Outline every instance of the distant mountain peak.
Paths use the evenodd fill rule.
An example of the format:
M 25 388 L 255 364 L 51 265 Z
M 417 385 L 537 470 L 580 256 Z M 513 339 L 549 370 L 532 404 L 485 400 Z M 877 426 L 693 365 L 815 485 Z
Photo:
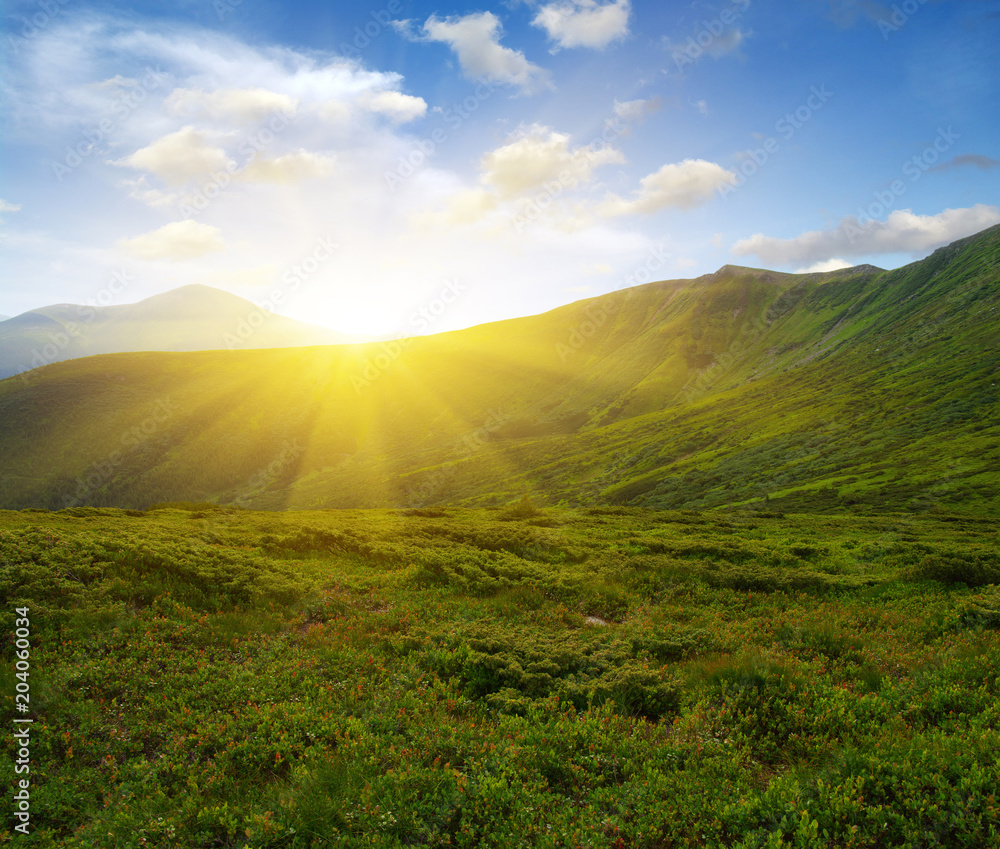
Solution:
M 58 304 L 32 310 L 2 322 L 0 326 L 0 380 L 40 365 L 97 354 L 137 351 L 188 351 L 227 348 L 274 348 L 342 344 L 363 341 L 356 337 L 268 312 L 263 322 L 257 320 L 263 308 L 243 297 L 204 284 L 188 284 L 132 303 L 98 307 Z
M 715 272 L 711 274 L 705 275 L 705 277 L 712 280 L 716 280 L 727 277 L 744 277 L 749 276 L 767 282 L 774 282 L 791 275 L 785 273 L 764 269 L 728 264 L 723 266 Z

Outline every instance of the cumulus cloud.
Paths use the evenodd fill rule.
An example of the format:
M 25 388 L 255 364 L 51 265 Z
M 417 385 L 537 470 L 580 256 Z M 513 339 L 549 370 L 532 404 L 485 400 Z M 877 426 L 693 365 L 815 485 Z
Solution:
M 222 251 L 226 247 L 219 228 L 189 219 L 177 222 L 173 222 L 153 231 L 132 238 L 119 240 L 118 247 L 138 259 L 180 261 L 197 258 L 212 252 Z
M 619 119 L 631 123 L 641 122 L 647 116 L 658 111 L 662 108 L 662 100 L 659 96 L 651 99 L 639 99 L 621 102 L 616 99 L 614 103 L 614 113 Z
M 602 5 L 594 0 L 560 0 L 542 6 L 532 22 L 534 26 L 544 29 L 550 38 L 563 48 L 585 47 L 602 50 L 610 44 L 627 36 L 630 12 L 630 0 L 618 0 Z
M 471 78 L 486 76 L 502 83 L 519 86 L 524 93 L 532 93 L 551 85 L 548 72 L 527 60 L 523 52 L 502 46 L 499 42 L 502 32 L 500 20 L 489 11 L 442 19 L 433 14 L 424 24 L 423 31 L 427 40 L 446 43 L 455 51 L 464 74 Z
M 386 334 L 413 333 L 412 307 L 438 295 L 443 277 L 481 281 L 433 330 L 452 329 L 510 314 L 511 302 L 539 312 L 550 307 L 565 275 L 602 262 L 624 276 L 654 246 L 644 233 L 614 221 L 571 232 L 560 225 L 585 197 L 601 201 L 600 168 L 576 176 L 578 186 L 556 198 L 530 234 L 516 228 L 512 217 L 527 201 L 519 196 L 501 196 L 499 186 L 508 186 L 502 161 L 495 163 L 496 186 L 475 165 L 483 154 L 517 142 L 527 131 L 486 144 L 474 150 L 472 174 L 463 179 L 470 152 L 444 145 L 396 183 L 386 180 L 412 158 L 416 140 L 395 118 L 420 112 L 420 103 L 378 97 L 385 92 L 425 93 L 404 87 L 402 77 L 317 51 L 303 52 L 285 45 L 243 41 L 226 31 L 159 20 L 146 27 L 140 19 L 89 9 L 75 17 L 62 16 L 21 46 L 21 59 L 3 79 L 8 130 L 20 141 L 46 140 L 54 154 L 111 115 L 116 122 L 105 146 L 89 155 L 88 164 L 57 192 L 40 191 L 30 204 L 43 222 L 71 214 L 81 223 L 62 241 L 28 242 L 28 230 L 4 236 L 5 249 L 18 237 L 17 256 L 5 258 L 15 277 L 34 280 L 33 287 L 54 303 L 82 279 L 100 280 L 120 265 L 127 252 L 153 260 L 142 262 L 142 295 L 175 287 L 180 267 L 185 281 L 263 290 L 314 252 L 313 238 L 335 236 L 343 246 L 286 301 L 286 314 L 354 331 L 367 324 Z M 224 119 L 201 110 L 213 101 L 198 94 L 175 96 L 176 113 L 163 104 L 178 89 L 190 92 L 266 91 L 297 101 L 296 120 L 279 129 L 269 116 L 257 124 L 245 124 L 237 107 Z M 305 153 L 335 161 L 333 178 L 301 180 L 292 191 L 272 181 L 245 183 L 239 169 L 259 178 L 316 172 Z M 548 76 L 511 50 L 507 94 L 520 94 L 518 81 L 544 85 Z M 481 226 L 418 228 L 412 222 L 425 210 L 441 210 L 450 198 L 449 212 L 463 223 L 479 217 Z M 217 164 L 236 170 L 205 207 L 192 203 L 208 191 Z M 136 85 L 144 87 L 142 104 L 119 122 L 114 106 Z M 137 224 L 138 198 L 155 206 L 155 224 Z M 572 162 L 577 139 L 565 143 L 561 160 Z M 430 49 L 460 65 L 451 50 L 440 44 Z M 520 47 L 494 29 L 499 44 Z M 165 185 L 159 174 L 174 175 L 177 185 Z M 136 154 L 125 167 L 107 164 Z M 160 74 L 145 79 L 145 68 L 154 66 Z M 188 206 L 205 211 L 198 215 L 178 211 Z M 426 13 L 415 27 L 421 39 Z M 174 151 L 164 142 L 176 132 Z M 186 175 L 211 170 L 206 179 Z M 535 198 L 544 190 L 525 188 Z
M 127 157 L 114 163 L 155 174 L 169 185 L 179 185 L 204 177 L 218 170 L 225 170 L 229 167 L 230 161 L 224 149 L 209 144 L 204 133 L 191 126 L 186 126 L 175 132 L 164 136 Z
M 916 215 L 910 210 L 898 210 L 891 213 L 885 221 L 860 221 L 852 216 L 844 217 L 835 228 L 807 232 L 790 239 L 773 238 L 758 234 L 736 242 L 731 249 L 735 255 L 755 255 L 767 265 L 806 264 L 817 263 L 836 257 L 859 257 L 877 254 L 904 253 L 921 254 L 984 229 L 1000 222 L 1000 207 L 978 204 L 969 208 L 947 209 L 936 215 Z
M 570 136 L 556 132 L 545 126 L 534 125 L 521 130 L 518 138 L 484 155 L 481 160 L 482 182 L 492 187 L 504 198 L 514 197 L 538 188 L 548 181 L 560 181 L 568 189 L 592 181 L 594 169 L 602 165 L 626 162 L 623 153 L 609 146 L 598 149 L 586 146 L 570 148 Z
M 272 158 L 254 158 L 239 174 L 239 178 L 244 182 L 271 183 L 294 183 L 309 179 L 327 177 L 333 172 L 334 162 L 332 158 L 302 150 Z
M 681 162 L 665 165 L 656 172 L 643 178 L 640 182 L 640 188 L 629 201 L 612 194 L 601 206 L 598 212 L 607 218 L 634 214 L 652 214 L 669 207 L 691 209 L 708 201 L 720 187 L 733 183 L 735 175 L 718 164 L 700 159 L 686 159 Z
M 19 211 L 22 207 L 19 205 L 10 203 L 0 198 L 0 213 L 15 212 Z
M 423 117 L 427 110 L 427 104 L 423 98 L 404 94 L 397 91 L 382 91 L 370 95 L 364 100 L 364 104 L 369 111 L 384 115 L 396 123 L 405 123 Z
M 447 197 L 443 211 L 416 215 L 415 222 L 423 226 L 442 227 L 474 224 L 496 212 L 502 212 L 511 218 L 531 207 L 534 220 L 543 214 L 549 223 L 570 232 L 588 223 L 586 204 L 579 199 L 571 201 L 564 194 L 593 185 L 596 178 L 595 170 L 603 165 L 625 163 L 625 157 L 614 147 L 572 146 L 570 137 L 541 124 L 519 128 L 507 143 L 484 154 L 479 163 L 479 185 L 454 192 Z
M 244 124 L 260 122 L 275 113 L 294 114 L 299 106 L 299 99 L 261 88 L 245 89 L 225 89 L 208 92 L 197 89 L 177 88 L 167 97 L 164 104 L 171 113 L 183 117 L 209 118 L 214 120 L 233 121 Z

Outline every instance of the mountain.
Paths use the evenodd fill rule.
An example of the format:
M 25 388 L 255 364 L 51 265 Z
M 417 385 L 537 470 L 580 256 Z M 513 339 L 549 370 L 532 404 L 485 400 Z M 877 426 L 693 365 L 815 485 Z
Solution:
M 364 345 L 262 350 L 116 354 L 52 364 L 0 383 L 0 506 L 13 507 L 90 504 L 144 507 L 153 502 L 210 500 L 265 509 L 506 503 L 527 492 L 543 503 L 699 508 L 731 505 L 773 510 L 1000 510 L 1000 227 L 994 227 L 893 272 L 865 266 L 818 274 L 788 274 L 731 265 L 694 280 L 671 280 L 623 290 L 544 313 L 434 336 Z
M 138 351 L 187 351 L 226 348 L 271 348 L 362 341 L 363 337 L 354 337 L 266 312 L 250 301 L 208 286 L 189 285 L 131 304 L 104 307 L 66 304 L 58 304 L 30 311 L 0 322 L 0 378 L 14 375 L 45 364 L 103 353 Z

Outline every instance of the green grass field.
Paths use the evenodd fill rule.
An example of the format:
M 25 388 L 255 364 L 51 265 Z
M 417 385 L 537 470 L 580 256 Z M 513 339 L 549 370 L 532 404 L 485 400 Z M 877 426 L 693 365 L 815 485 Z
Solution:
M 832 516 L 740 511 L 655 511 L 615 506 L 538 510 L 527 501 L 502 508 L 263 513 L 193 504 L 139 511 L 90 508 L 0 513 L 0 585 L 4 586 L 2 691 L 9 704 L 15 691 L 15 608 L 28 607 L 30 623 L 30 838 L 15 833 L 9 815 L 0 824 L 0 839 L 19 845 L 74 847 L 702 847 L 983 847 L 1000 845 L 1000 555 L 997 519 L 950 513 Z M 4 784 L 13 788 L 14 743 L 5 733 Z

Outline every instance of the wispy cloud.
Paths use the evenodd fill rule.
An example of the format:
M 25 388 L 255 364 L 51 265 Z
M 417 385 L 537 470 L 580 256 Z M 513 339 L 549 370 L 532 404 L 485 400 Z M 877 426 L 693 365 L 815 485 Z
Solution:
M 655 97 L 650 99 L 637 99 L 629 101 L 621 102 L 616 99 L 614 103 L 614 114 L 620 119 L 629 123 L 640 123 L 649 115 L 662 110 L 662 98 Z
M 973 154 L 964 154 L 955 157 L 948 162 L 939 164 L 928 169 L 931 171 L 945 171 L 963 167 L 974 167 L 984 170 L 990 170 L 996 168 L 1000 168 L 1000 160 L 985 155 Z
M 947 209 L 936 215 L 916 215 L 910 210 L 893 211 L 885 221 L 860 222 L 853 216 L 844 217 L 835 228 L 807 232 L 788 240 L 758 234 L 736 242 L 731 251 L 738 256 L 754 255 L 767 265 L 811 264 L 824 262 L 836 257 L 860 257 L 870 255 L 898 253 L 922 254 L 1000 222 L 1000 207 L 978 204 L 969 208 Z
M 191 220 L 185 220 L 168 224 L 156 230 L 132 238 L 119 240 L 118 245 L 122 250 L 136 258 L 146 260 L 157 260 L 164 259 L 174 262 L 198 258 L 210 253 L 224 250 L 226 246 L 224 242 L 219 228 Z

